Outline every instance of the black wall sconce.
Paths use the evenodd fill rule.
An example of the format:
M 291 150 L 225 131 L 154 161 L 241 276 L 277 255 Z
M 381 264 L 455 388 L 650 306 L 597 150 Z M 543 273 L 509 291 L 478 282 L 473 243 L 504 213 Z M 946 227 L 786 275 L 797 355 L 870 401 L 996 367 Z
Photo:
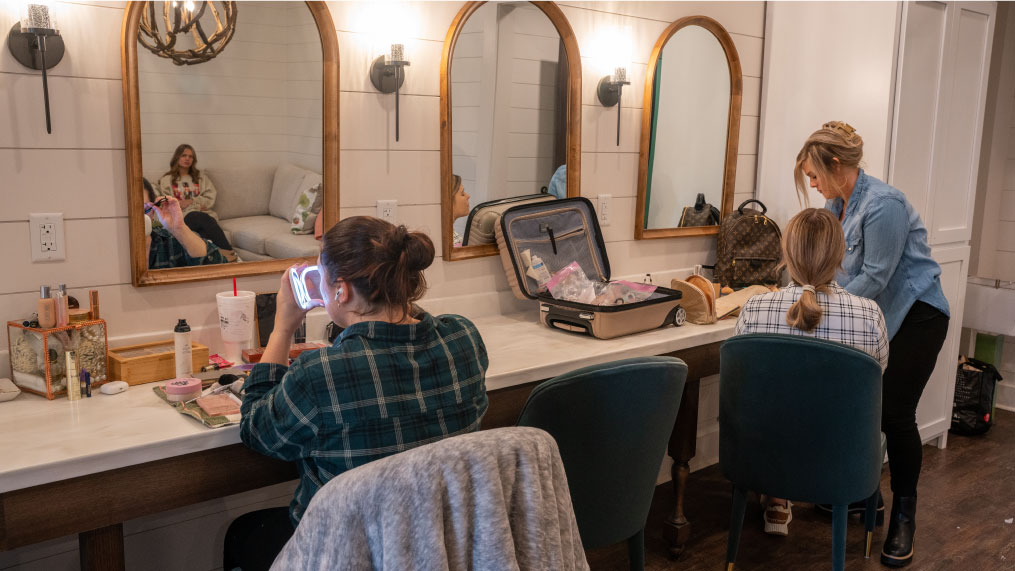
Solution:
M 617 118 L 617 132 L 616 145 L 619 146 L 620 138 L 621 110 L 620 104 L 623 86 L 631 84 L 627 79 L 627 71 L 625 67 L 616 67 L 613 74 L 604 76 L 598 84 L 597 95 L 601 104 L 606 107 L 610 107 L 617 105 L 618 109 Z
M 391 50 L 390 54 L 376 58 L 371 66 L 370 75 L 371 82 L 376 89 L 382 93 L 395 93 L 395 117 L 396 121 L 395 128 L 396 141 L 399 141 L 399 90 L 405 79 L 403 68 L 409 66 L 410 62 L 406 58 L 404 44 L 391 44 Z
M 52 9 L 45 3 L 29 3 L 24 9 L 23 17 L 11 29 L 8 40 L 9 49 L 16 60 L 24 66 L 42 71 L 46 123 L 47 133 L 52 134 L 48 89 L 47 69 L 54 67 L 60 62 L 65 52 L 64 43 L 60 35 Z

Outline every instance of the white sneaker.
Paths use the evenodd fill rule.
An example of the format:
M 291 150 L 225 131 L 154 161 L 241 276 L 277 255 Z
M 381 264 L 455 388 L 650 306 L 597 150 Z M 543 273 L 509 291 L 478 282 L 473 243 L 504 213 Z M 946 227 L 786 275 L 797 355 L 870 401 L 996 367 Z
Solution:
M 791 502 L 787 502 L 786 506 L 775 504 L 767 505 L 764 515 L 765 524 L 764 529 L 765 533 L 775 535 L 788 536 L 788 525 L 792 520 Z

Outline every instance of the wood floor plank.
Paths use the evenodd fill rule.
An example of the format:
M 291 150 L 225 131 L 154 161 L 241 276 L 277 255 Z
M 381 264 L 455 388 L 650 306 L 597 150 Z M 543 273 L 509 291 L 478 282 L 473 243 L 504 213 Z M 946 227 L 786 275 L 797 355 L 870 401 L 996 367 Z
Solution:
M 945 451 L 929 445 L 924 447 L 924 460 L 919 489 L 915 559 L 906 571 L 1015 571 L 1015 525 L 1004 521 L 1015 516 L 1015 413 L 997 410 L 997 424 L 983 437 L 950 436 Z M 676 562 L 669 559 L 661 525 L 673 500 L 670 484 L 657 487 L 646 533 L 646 570 L 713 571 L 723 568 L 732 488 L 715 465 L 691 474 L 688 481 L 687 512 L 695 524 L 686 550 Z M 737 571 L 806 571 L 831 568 L 831 518 L 814 510 L 810 504 L 795 504 L 789 537 L 781 538 L 762 533 L 762 511 L 755 496 L 750 498 L 736 566 Z M 846 571 L 868 571 L 889 569 L 881 565 L 878 557 L 888 525 L 876 528 L 871 560 L 863 559 L 864 537 L 862 521 L 852 518 L 848 526 Z M 620 544 L 588 553 L 592 571 L 628 570 L 626 544 Z M 882 491 L 890 510 L 891 496 L 886 465 L 882 475 Z

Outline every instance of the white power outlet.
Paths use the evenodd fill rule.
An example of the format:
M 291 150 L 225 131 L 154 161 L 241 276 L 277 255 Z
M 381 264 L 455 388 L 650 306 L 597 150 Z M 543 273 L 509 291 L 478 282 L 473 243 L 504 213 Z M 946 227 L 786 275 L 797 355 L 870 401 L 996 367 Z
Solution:
M 376 203 L 376 217 L 392 223 L 396 223 L 397 215 L 397 200 L 378 200 Z
M 30 213 L 30 244 L 32 262 L 65 260 L 65 245 L 63 217 L 62 213 Z
M 598 204 L 597 213 L 600 226 L 609 226 L 612 215 L 612 195 L 608 194 L 600 194 L 598 197 Z

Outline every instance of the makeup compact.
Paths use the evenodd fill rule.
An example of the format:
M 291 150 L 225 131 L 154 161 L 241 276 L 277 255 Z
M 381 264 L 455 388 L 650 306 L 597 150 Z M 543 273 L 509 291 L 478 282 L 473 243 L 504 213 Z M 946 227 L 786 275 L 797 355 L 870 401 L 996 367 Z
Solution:
M 200 379 L 194 378 L 176 378 L 166 383 L 164 386 L 168 402 L 178 402 L 187 401 L 201 396 L 202 388 Z
M 320 292 L 319 285 L 321 277 L 318 265 L 312 265 L 299 270 L 295 268 L 289 270 L 289 275 L 295 299 L 300 307 L 305 310 L 324 306 L 323 296 Z

